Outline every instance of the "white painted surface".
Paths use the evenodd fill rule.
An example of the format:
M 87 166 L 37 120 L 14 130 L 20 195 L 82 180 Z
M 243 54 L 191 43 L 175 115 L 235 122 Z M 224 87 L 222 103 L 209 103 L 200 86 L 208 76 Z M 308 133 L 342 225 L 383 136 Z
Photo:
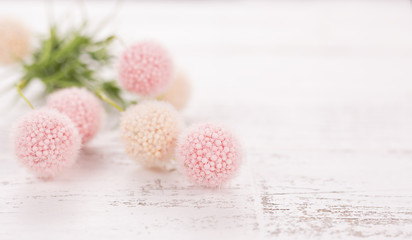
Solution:
M 239 175 L 234 181 L 218 190 L 211 190 L 195 187 L 176 171 L 165 173 L 144 170 L 125 156 L 116 131 L 109 128 L 83 150 L 76 166 L 54 181 L 39 181 L 17 165 L 8 148 L 8 130 L 14 117 L 28 111 L 24 104 L 13 105 L 14 112 L 3 112 L 0 124 L 0 239 L 122 239 L 193 238 L 242 239 L 260 238 L 299 239 L 354 239 L 358 238 L 383 239 L 412 239 L 412 233 L 412 25 L 411 12 L 408 1 L 287 2 L 220 2 L 139 3 L 125 2 L 115 23 L 109 26 L 128 43 L 141 38 L 159 39 L 172 50 L 178 62 L 192 78 L 194 90 L 192 101 L 183 113 L 188 123 L 210 120 L 217 120 L 232 126 L 243 140 L 247 161 Z M 37 32 L 44 31 L 46 22 L 43 3 L 10 1 L 0 3 L 0 13 L 19 16 Z M 89 18 L 98 19 L 112 7 L 110 2 L 96 2 L 87 3 Z M 55 11 L 64 12 L 71 3 L 57 3 Z M 4 107 L 11 94 L 1 99 Z

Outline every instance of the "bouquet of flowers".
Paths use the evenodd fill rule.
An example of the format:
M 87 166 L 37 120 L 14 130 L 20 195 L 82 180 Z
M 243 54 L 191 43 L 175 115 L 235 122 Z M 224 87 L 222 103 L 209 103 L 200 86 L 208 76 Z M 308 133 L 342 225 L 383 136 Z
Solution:
M 242 159 L 239 143 L 232 133 L 220 125 L 211 123 L 196 124 L 187 128 L 179 112 L 187 103 L 190 93 L 190 85 L 187 76 L 177 71 L 172 57 L 166 48 L 154 41 L 141 41 L 129 46 L 117 57 L 111 51 L 111 46 L 118 38 L 112 35 L 97 39 L 96 34 L 91 32 L 86 21 L 78 27 L 63 32 L 57 24 L 52 24 L 47 34 L 35 40 L 36 47 L 31 46 L 30 35 L 25 26 L 16 20 L 0 20 L 0 64 L 17 64 L 20 78 L 14 83 L 14 88 L 21 97 L 33 109 L 15 123 L 11 134 L 16 158 L 27 168 L 40 178 L 50 179 L 75 163 L 82 147 L 95 137 L 101 127 L 105 112 L 109 107 L 118 110 L 114 112 L 109 109 L 108 114 L 121 113 L 119 129 L 124 149 L 128 156 L 147 168 L 168 169 L 179 167 L 194 183 L 209 187 L 219 186 L 234 176 L 239 168 Z M 36 80 L 44 85 L 45 107 L 34 106 L 23 92 Z M 105 78 L 101 72 L 105 69 L 117 71 L 117 79 Z M 118 63 L 113 68 L 113 62 Z

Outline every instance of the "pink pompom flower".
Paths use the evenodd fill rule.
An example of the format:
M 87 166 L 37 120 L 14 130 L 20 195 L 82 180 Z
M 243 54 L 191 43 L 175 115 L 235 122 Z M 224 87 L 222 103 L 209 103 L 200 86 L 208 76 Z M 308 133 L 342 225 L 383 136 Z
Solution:
M 165 92 L 168 87 L 171 83 L 173 78 L 173 63 L 168 51 L 158 44 L 154 42 L 144 41 L 131 46 L 125 50 L 120 59 L 118 68 L 119 78 L 122 85 L 129 91 L 145 96 L 157 96 Z
M 47 106 L 67 115 L 74 123 L 78 129 L 82 140 L 83 145 L 89 141 L 95 136 L 99 129 L 101 125 L 104 112 L 103 108 L 100 102 L 96 96 L 87 90 L 83 88 L 72 87 L 72 88 L 63 89 L 56 92 L 48 96 L 47 101 Z
M 160 101 L 148 100 L 134 106 L 129 107 L 121 116 L 120 131 L 123 144 L 128 155 L 132 158 L 136 160 L 144 166 L 149 168 L 168 169 L 173 168 L 174 162 L 173 161 L 177 139 L 183 127 L 183 121 L 175 109 L 169 103 Z
M 218 125 L 210 123 L 200 124 L 191 126 L 186 132 L 179 137 L 177 149 L 177 157 L 179 162 L 182 166 L 187 177 L 197 184 L 208 187 L 216 187 L 226 182 L 231 178 L 232 178 L 239 168 L 242 159 L 240 147 L 236 138 L 226 129 Z
M 74 163 L 78 156 L 81 140 L 77 129 L 71 120 L 67 116 L 52 109 L 42 109 L 32 111 L 17 122 L 12 135 L 15 153 L 19 161 L 26 167 L 35 173 L 38 177 L 45 178 L 49 178 L 54 176 Z

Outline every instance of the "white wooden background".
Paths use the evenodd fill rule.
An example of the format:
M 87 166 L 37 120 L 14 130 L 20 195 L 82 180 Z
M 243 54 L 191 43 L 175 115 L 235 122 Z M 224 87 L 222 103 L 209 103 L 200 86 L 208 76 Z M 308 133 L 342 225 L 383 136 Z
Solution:
M 125 155 L 116 130 L 109 126 L 91 143 L 82 150 L 80 159 L 75 167 L 53 181 L 40 181 L 18 166 L 9 150 L 8 131 L 14 117 L 28 111 L 24 103 L 10 105 L 11 94 L 2 95 L 1 108 L 12 107 L 0 114 L 0 239 L 196 239 L 254 239 L 258 238 L 283 239 L 359 239 L 412 239 L 412 12 L 408 1 L 315 1 L 245 2 L 241 1 L 213 2 L 126 2 L 109 28 L 123 37 L 126 44 L 142 38 L 158 39 L 171 49 L 178 63 L 192 77 L 193 95 L 189 106 L 183 113 L 188 124 L 199 121 L 216 120 L 231 125 L 242 139 L 247 160 L 235 181 L 217 190 L 202 189 L 192 185 L 177 171 L 165 173 L 142 169 Z M 36 32 L 45 31 L 47 21 L 44 3 L 35 1 L 1 1 L 0 13 L 19 17 Z M 113 2 L 92 1 L 86 4 L 88 18 L 98 20 L 113 8 Z M 59 17 L 74 5 L 70 2 L 56 2 L 54 9 Z M 9 76 L 8 69 L 2 69 L 2 78 Z

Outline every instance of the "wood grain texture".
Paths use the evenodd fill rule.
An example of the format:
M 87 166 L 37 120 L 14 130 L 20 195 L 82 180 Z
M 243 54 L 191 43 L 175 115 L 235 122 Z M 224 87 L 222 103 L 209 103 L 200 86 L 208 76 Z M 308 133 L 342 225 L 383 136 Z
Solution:
M 17 164 L 9 148 L 9 129 L 15 118 L 28 110 L 21 101 L 3 114 L 0 123 L 0 239 L 157 239 L 161 238 L 200 239 L 361 239 L 412 239 L 412 72 L 410 67 L 412 58 L 412 22 L 408 1 L 359 2 L 315 2 L 311 3 L 263 2 L 234 2 L 124 3 L 119 16 L 109 28 L 114 29 L 128 44 L 134 39 L 151 37 L 162 41 L 172 50 L 178 62 L 193 80 L 193 95 L 188 108 L 182 113 L 187 123 L 215 120 L 228 125 L 236 131 L 244 146 L 245 162 L 239 174 L 231 183 L 218 189 L 203 189 L 190 184 L 178 171 L 160 172 L 145 170 L 125 155 L 116 130 L 116 117 L 108 117 L 109 123 L 96 139 L 82 149 L 79 160 L 74 167 L 52 181 L 42 181 L 35 178 Z M 0 11 L 19 16 L 37 31 L 45 30 L 44 6 L 33 2 L 25 2 L 26 6 L 10 1 L 0 3 Z M 86 3 L 89 18 L 99 19 L 112 8 L 111 2 L 93 2 Z M 73 7 L 69 1 L 55 5 L 55 11 L 61 13 Z M 6 108 L 12 93 L 1 98 L 2 108 Z M 34 90 L 27 95 L 34 98 Z M 2 69 L 7 74 L 10 69 Z

